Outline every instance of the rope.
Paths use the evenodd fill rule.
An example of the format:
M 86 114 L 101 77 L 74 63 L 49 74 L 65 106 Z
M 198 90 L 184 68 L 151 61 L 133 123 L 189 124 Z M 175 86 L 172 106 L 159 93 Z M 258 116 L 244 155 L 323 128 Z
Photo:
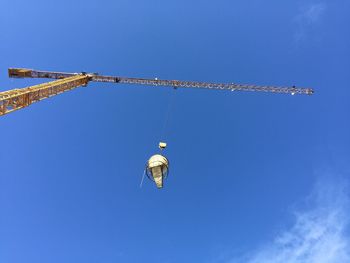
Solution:
M 173 91 L 169 100 L 169 101 L 166 113 L 164 122 L 163 127 L 161 131 L 160 140 L 161 141 L 163 140 L 166 134 L 166 128 L 168 124 L 170 115 L 170 112 L 173 104 L 174 98 L 175 89 L 174 87 L 174 91 Z
M 143 183 L 146 172 L 147 167 L 146 169 L 145 167 L 144 173 L 143 173 L 140 185 L 140 188 L 142 188 Z

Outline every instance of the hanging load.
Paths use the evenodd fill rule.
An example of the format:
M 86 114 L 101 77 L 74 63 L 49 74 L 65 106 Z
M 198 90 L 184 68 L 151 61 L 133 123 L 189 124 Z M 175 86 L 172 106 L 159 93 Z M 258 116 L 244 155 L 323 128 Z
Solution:
M 158 188 L 162 188 L 164 179 L 166 178 L 169 172 L 169 162 L 167 158 L 160 154 L 156 154 L 151 157 L 148 161 L 146 167 L 146 171 L 145 171 L 149 179 L 155 182 L 157 187 Z M 161 150 L 165 149 L 166 145 L 166 143 L 164 142 L 160 142 L 159 145 L 160 150 Z
M 169 163 L 166 157 L 163 156 L 159 154 L 155 154 L 157 155 L 154 155 L 148 160 L 146 169 L 146 173 L 149 179 L 150 179 L 156 183 L 157 188 L 162 188 L 164 179 L 166 178 L 169 172 Z

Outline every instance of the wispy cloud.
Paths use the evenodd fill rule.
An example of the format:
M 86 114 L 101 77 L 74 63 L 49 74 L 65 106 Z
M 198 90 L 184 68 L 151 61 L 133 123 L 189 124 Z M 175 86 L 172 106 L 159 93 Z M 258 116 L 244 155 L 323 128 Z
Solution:
M 326 13 L 327 6 L 325 2 L 319 2 L 321 3 L 317 3 L 309 4 L 301 8 L 300 12 L 295 16 L 294 20 L 296 24 L 296 29 L 294 37 L 296 42 L 299 42 L 306 37 L 308 33 L 312 30 L 313 26 L 319 23 L 324 15 L 325 11 Z
M 305 23 L 311 24 L 316 23 L 320 20 L 326 9 L 326 4 L 324 3 L 318 3 L 316 4 L 312 4 L 305 9 L 300 15 L 300 19 L 303 19 Z
M 294 213 L 295 221 L 292 226 L 281 233 L 272 241 L 239 260 L 235 259 L 226 261 L 232 263 L 244 262 L 247 263 L 350 263 L 350 237 L 347 228 L 348 228 L 350 212 L 349 207 L 349 198 L 347 189 L 344 183 L 332 183 L 328 180 L 322 180 L 317 185 L 312 195 L 308 198 L 309 204 L 312 203 L 308 210 L 298 211 Z

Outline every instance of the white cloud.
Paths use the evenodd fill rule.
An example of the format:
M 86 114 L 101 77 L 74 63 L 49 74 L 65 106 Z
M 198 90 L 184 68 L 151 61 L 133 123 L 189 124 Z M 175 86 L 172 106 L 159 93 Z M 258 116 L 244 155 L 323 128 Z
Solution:
M 296 16 L 294 20 L 296 24 L 296 29 L 294 37 L 295 37 L 295 41 L 298 42 L 305 38 L 307 34 L 311 31 L 314 26 L 315 25 L 319 23 L 324 15 L 325 11 L 326 13 L 327 6 L 325 2 L 320 2 L 322 3 L 315 3 L 304 6 Z
M 250 263 L 350 263 L 350 235 L 347 233 L 350 213 L 348 192 L 344 182 L 335 184 L 325 180 L 318 183 L 312 195 L 308 198 L 308 202 L 312 203 L 310 208 L 306 210 L 295 212 L 295 222 L 290 228 L 279 234 L 273 241 L 244 257 L 244 260 L 240 259 L 229 260 L 228 262 L 233 263 L 241 262 Z
M 324 3 L 316 3 L 318 4 L 313 4 L 309 6 L 300 14 L 300 18 L 304 20 L 305 22 L 310 24 L 315 23 L 317 23 L 321 18 L 326 9 L 326 4 Z

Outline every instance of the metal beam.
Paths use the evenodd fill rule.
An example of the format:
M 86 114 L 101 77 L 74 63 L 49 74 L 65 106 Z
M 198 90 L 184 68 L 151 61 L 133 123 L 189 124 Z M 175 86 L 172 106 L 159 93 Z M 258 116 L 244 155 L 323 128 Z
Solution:
M 310 88 L 300 88 L 293 86 L 289 87 L 273 86 L 265 86 L 241 84 L 229 83 L 230 84 L 220 83 L 213 83 L 190 81 L 169 80 L 134 78 L 114 76 L 101 76 L 96 73 L 69 73 L 61 72 L 43 71 L 39 71 L 28 69 L 13 68 L 9 70 L 9 76 L 19 78 L 25 77 L 34 78 L 47 78 L 58 79 L 84 74 L 90 77 L 90 81 L 129 84 L 133 84 L 153 86 L 165 86 L 177 88 L 199 88 L 219 90 L 240 91 L 248 91 L 263 92 L 295 94 L 302 94 L 311 95 L 315 92 Z
M 62 79 L 37 85 L 19 89 L 15 89 L 3 92 L 0 92 L 0 116 L 28 106 L 33 103 L 51 97 L 69 90 L 82 86 L 87 85 L 89 77 L 85 75 L 75 75 Z M 18 73 L 22 75 L 18 77 L 27 77 L 28 73 L 29 72 L 23 71 Z

